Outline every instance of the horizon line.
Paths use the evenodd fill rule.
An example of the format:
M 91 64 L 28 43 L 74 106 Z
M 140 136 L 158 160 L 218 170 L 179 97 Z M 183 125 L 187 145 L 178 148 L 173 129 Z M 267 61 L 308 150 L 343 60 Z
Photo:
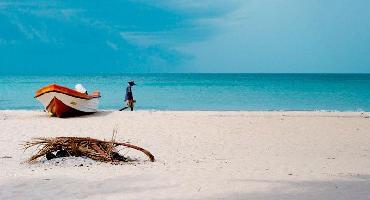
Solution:
M 79 73 L 72 74 L 64 73 L 53 73 L 37 74 L 31 73 L 33 74 L 17 74 L 19 73 L 2 74 L 0 72 L 0 76 L 112 76 L 133 75 L 144 75 L 165 74 L 267 74 L 276 75 L 291 74 L 312 75 L 366 75 L 370 75 L 370 72 L 125 72 L 121 73 L 89 73 L 85 74 Z

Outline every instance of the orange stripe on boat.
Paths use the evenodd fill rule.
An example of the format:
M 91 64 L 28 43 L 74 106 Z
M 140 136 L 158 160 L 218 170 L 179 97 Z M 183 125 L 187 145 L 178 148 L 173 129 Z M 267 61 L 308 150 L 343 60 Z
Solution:
M 36 91 L 35 98 L 36 98 L 46 93 L 52 92 L 56 92 L 61 93 L 75 97 L 88 100 L 94 98 L 99 98 L 100 96 L 100 92 L 96 91 L 91 95 L 88 95 L 84 93 L 81 93 L 72 89 L 66 87 L 60 86 L 56 84 L 53 84 L 46 86 Z

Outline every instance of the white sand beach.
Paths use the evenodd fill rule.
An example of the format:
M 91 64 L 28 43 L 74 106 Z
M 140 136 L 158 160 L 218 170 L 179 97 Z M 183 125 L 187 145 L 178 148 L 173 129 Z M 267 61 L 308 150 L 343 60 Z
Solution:
M 92 115 L 66 119 L 52 118 L 42 111 L 0 111 L 0 199 L 310 199 L 314 200 L 321 199 L 370 199 L 370 113 L 350 112 L 196 112 L 152 111 L 124 112 L 105 111 Z M 138 162 L 116 165 L 95 162 L 88 159 L 76 158 L 66 158 L 49 161 L 41 160 L 33 165 L 23 162 L 36 151 L 30 150 L 24 152 L 19 145 L 24 141 L 36 137 L 73 136 L 91 137 L 101 139 L 110 139 L 114 128 L 118 130 L 117 140 L 130 142 L 150 150 L 156 157 L 156 162 L 148 162 L 146 156 L 129 151 L 132 157 L 139 158 Z

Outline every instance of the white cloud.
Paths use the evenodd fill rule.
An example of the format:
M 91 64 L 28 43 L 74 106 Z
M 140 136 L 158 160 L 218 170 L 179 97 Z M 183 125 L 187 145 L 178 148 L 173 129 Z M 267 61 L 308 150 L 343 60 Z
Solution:
M 118 50 L 119 49 L 117 45 L 117 44 L 114 43 L 109 41 L 106 41 L 106 44 L 111 48 L 114 50 Z
M 248 1 L 242 0 L 135 0 L 137 1 L 157 7 L 175 12 L 179 12 L 188 16 L 187 22 L 195 27 L 200 27 L 219 28 L 217 27 L 223 28 L 226 26 L 240 25 L 245 18 L 246 18 L 248 7 L 247 8 Z
M 160 44 L 162 45 L 167 43 L 170 41 L 166 41 L 165 38 L 167 34 L 166 32 L 149 32 L 151 33 L 143 32 L 120 32 L 120 36 L 126 41 L 132 44 L 137 45 L 143 47 L 147 47 Z
M 0 45 L 13 45 L 17 44 L 17 41 L 15 40 L 7 40 L 0 38 Z
M 24 25 L 23 27 L 23 24 L 18 21 L 13 21 L 13 22 L 18 28 L 21 33 L 23 33 L 23 34 L 26 38 L 30 40 L 34 38 L 32 33 L 28 30 L 27 29 Z
M 36 9 L 28 10 L 27 12 L 36 16 L 41 17 L 45 17 L 60 20 L 65 20 L 76 19 L 86 10 L 80 9 L 70 9 L 72 8 L 61 9 L 57 7 L 46 7 L 48 8 Z
M 28 2 L 10 1 L 2 1 L 4 2 L 0 2 L 0 9 L 6 9 L 10 8 L 11 9 L 15 9 L 19 10 L 20 9 L 27 8 L 27 9 L 31 7 L 38 8 L 44 7 L 49 5 L 53 2 L 50 1 L 40 2 L 33 1 L 35 2 Z
M 148 0 L 137 0 L 137 1 L 155 6 L 161 7 L 173 10 L 188 12 L 192 13 L 201 11 L 205 11 L 205 10 L 218 12 L 222 11 L 226 11 L 230 9 L 234 9 L 234 7 L 239 5 L 245 2 L 245 0 Z
M 17 16 L 12 14 L 8 14 L 7 16 L 11 19 L 10 21 L 14 26 L 18 28 L 19 32 L 28 40 L 37 40 L 44 43 L 52 43 L 58 45 L 62 45 L 62 43 L 57 39 L 51 35 L 50 35 L 46 26 L 34 26 L 33 24 L 29 24 L 22 22 L 21 21 Z M 9 41 L 8 44 L 10 44 Z
M 64 17 L 68 18 L 76 16 L 81 13 L 86 11 L 82 9 L 73 9 L 69 8 L 67 9 L 61 9 L 61 11 L 60 11 L 63 15 Z

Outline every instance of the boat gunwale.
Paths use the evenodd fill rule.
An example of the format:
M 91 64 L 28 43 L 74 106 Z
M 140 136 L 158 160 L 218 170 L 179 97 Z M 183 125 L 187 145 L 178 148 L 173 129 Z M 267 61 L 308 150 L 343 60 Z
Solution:
M 64 94 L 69 96 L 82 99 L 89 100 L 96 98 L 100 98 L 101 97 L 100 95 L 98 96 L 86 95 L 88 94 L 81 93 L 72 89 L 55 84 L 51 84 L 42 88 L 37 91 L 34 98 L 37 98 L 45 94 L 53 92 Z

